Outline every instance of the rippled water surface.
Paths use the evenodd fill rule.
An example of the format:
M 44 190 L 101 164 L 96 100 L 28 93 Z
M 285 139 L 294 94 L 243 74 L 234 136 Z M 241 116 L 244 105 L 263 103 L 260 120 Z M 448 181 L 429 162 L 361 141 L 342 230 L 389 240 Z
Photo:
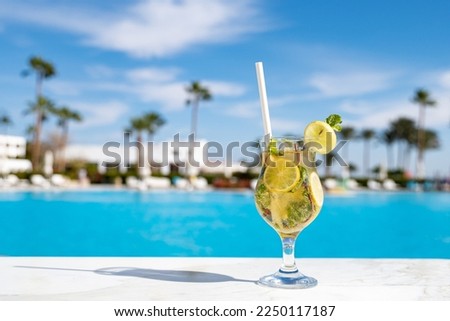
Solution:
M 13 256 L 199 256 L 225 257 L 279 257 L 281 253 L 279 237 L 259 216 L 255 208 L 252 194 L 237 192 L 194 192 L 190 193 L 177 191 L 157 192 L 121 191 L 59 191 L 37 192 L 0 192 L 0 255 Z M 421 258 L 450 258 L 450 195 L 442 193 L 360 193 L 343 196 L 326 195 L 325 204 L 318 218 L 298 237 L 296 253 L 298 257 Z

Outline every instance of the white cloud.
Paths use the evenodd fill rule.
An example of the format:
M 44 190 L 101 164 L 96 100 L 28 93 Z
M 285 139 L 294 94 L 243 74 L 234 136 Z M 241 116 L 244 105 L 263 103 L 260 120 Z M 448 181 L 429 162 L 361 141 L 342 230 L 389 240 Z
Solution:
M 293 120 L 288 119 L 272 118 L 271 121 L 271 126 L 273 131 L 277 131 L 281 134 L 291 133 L 294 134 L 298 134 L 303 132 L 304 126 L 305 124 L 301 122 Z
M 224 114 L 240 118 L 248 119 L 252 118 L 261 117 L 261 109 L 260 102 L 256 96 L 255 99 L 250 101 L 245 101 L 239 102 L 225 108 L 224 109 Z M 291 95 L 285 95 L 287 96 L 274 97 L 270 98 L 268 102 L 271 110 L 281 107 L 285 106 L 288 104 L 302 99 L 303 98 Z
M 56 79 L 47 83 L 45 88 L 53 93 L 58 95 L 71 96 L 80 96 L 84 93 L 90 91 L 100 92 L 104 91 L 111 92 L 123 92 L 121 93 L 133 92 L 133 86 L 128 83 L 116 81 L 112 81 L 108 79 L 98 79 L 82 81 L 70 81 Z
M 165 82 L 174 80 L 179 73 L 179 70 L 175 68 L 136 68 L 138 69 L 133 69 L 127 72 L 126 73 L 127 78 L 134 82 L 143 82 L 141 81 L 150 82 Z
M 246 88 L 242 85 L 235 83 L 233 83 L 221 81 L 206 80 L 204 81 L 203 82 L 205 87 L 207 87 L 214 95 L 231 97 L 240 96 L 244 94 L 246 90 Z
M 6 20 L 15 20 L 69 31 L 81 35 L 84 43 L 96 47 L 124 52 L 134 57 L 162 57 L 179 53 L 199 45 L 214 43 L 222 43 L 236 40 L 249 33 L 260 31 L 267 28 L 267 22 L 263 20 L 254 0 L 141 0 L 128 7 L 123 7 L 115 12 L 106 12 L 100 9 L 93 9 L 56 5 L 50 2 L 45 6 L 42 2 L 38 5 L 18 0 L 0 4 L 0 17 Z
M 283 95 L 285 96 L 273 97 L 269 97 L 268 99 L 268 103 L 271 109 L 272 108 L 276 108 L 285 106 L 294 102 L 301 101 L 305 98 L 301 95 Z
M 412 104 L 405 103 L 404 101 L 394 101 L 386 102 L 388 101 L 380 103 L 373 103 L 367 102 L 363 105 L 367 108 L 367 112 L 363 114 L 359 114 L 353 121 L 345 121 L 345 125 L 349 125 L 353 126 L 357 128 L 366 128 L 383 129 L 387 127 L 390 122 L 400 117 L 404 117 L 411 118 L 416 121 L 416 111 Z M 357 104 L 352 108 L 356 109 Z M 386 106 L 391 106 L 387 109 Z
M 114 20 L 112 15 L 103 13 L 99 10 L 90 10 L 64 6 L 50 2 L 41 1 L 40 3 L 31 3 L 27 1 L 20 0 L 10 1 L 6 0 L 0 3 L 0 16 L 5 21 L 17 21 L 49 27 L 57 28 L 68 31 L 84 34 L 89 34 L 89 30 L 95 30 L 103 26 L 106 19 Z
M 223 112 L 228 115 L 240 118 L 248 119 L 253 118 L 260 116 L 260 112 L 261 113 L 258 101 L 254 100 L 256 101 L 243 102 L 235 104 L 229 107 L 224 109 Z
M 442 73 L 439 78 L 439 82 L 442 87 L 450 89 L 450 71 L 446 71 Z
M 95 79 L 110 78 L 117 75 L 117 71 L 110 67 L 105 65 L 98 64 L 96 65 L 92 65 L 85 67 L 85 71 L 91 78 Z
M 116 101 L 110 101 L 108 102 L 101 102 L 97 103 L 89 102 L 74 102 L 69 104 L 73 109 L 78 111 L 82 114 L 83 118 L 83 122 L 76 126 L 81 127 L 97 127 L 110 125 L 114 124 L 124 116 L 128 111 L 128 106 L 120 102 Z
M 355 96 L 379 91 L 387 88 L 391 85 L 392 81 L 395 76 L 392 72 L 364 71 L 352 71 L 333 73 L 319 73 L 313 74 L 309 81 L 310 85 L 322 93 L 325 97 Z
M 389 123 L 399 117 L 406 117 L 417 121 L 418 113 L 418 106 L 403 99 L 372 102 L 358 102 L 351 107 L 356 110 L 359 105 L 366 109 L 365 114 L 358 114 L 352 113 L 358 116 L 351 121 L 345 123 L 359 128 L 375 128 L 377 129 L 386 128 Z M 439 104 L 434 108 L 427 108 L 426 113 L 426 128 L 437 128 L 445 126 L 448 126 L 450 118 L 450 109 L 446 106 L 450 106 L 450 96 L 446 96 L 443 94 L 436 94 L 435 97 Z M 347 102 L 350 106 L 352 104 Z
M 47 89 L 50 91 L 55 94 L 59 95 L 74 96 L 78 96 L 81 92 L 85 86 L 83 83 L 76 83 L 68 81 L 60 80 L 55 79 L 55 80 L 46 84 L 46 91 Z
M 99 163 L 102 161 L 110 161 L 111 159 L 107 156 L 105 154 L 103 150 L 103 145 L 101 144 L 96 145 L 92 144 L 69 144 L 65 152 L 65 157 L 68 159 L 75 160 L 80 159 L 85 160 L 90 162 Z
M 177 79 L 181 71 L 177 68 L 152 68 L 141 68 L 135 69 L 125 72 L 127 79 L 132 83 L 126 85 L 123 89 L 139 96 L 142 101 L 149 102 L 155 102 L 169 110 L 179 110 L 185 107 L 186 97 L 187 99 L 185 88 L 189 82 L 183 82 Z M 222 81 L 208 80 L 201 83 L 209 89 L 213 96 L 234 97 L 242 95 L 245 91 L 245 87 L 240 84 Z
M 175 81 L 161 83 L 149 82 L 138 83 L 132 86 L 131 90 L 138 94 L 143 101 L 150 102 L 156 102 L 168 110 L 179 110 L 184 108 L 187 96 L 185 88 L 188 84 L 187 82 Z M 234 97 L 242 95 L 246 89 L 242 85 L 234 83 L 221 81 L 211 81 L 207 82 L 202 82 L 204 86 L 208 87 L 213 97 L 221 96 L 222 97 Z
M 415 89 L 411 87 L 411 92 L 410 97 L 405 96 L 395 97 L 389 99 L 381 98 L 369 100 L 363 99 L 347 99 L 340 104 L 339 109 L 342 113 L 350 116 L 349 118 L 354 120 L 345 122 L 359 128 L 386 128 L 390 122 L 400 117 L 406 117 L 417 121 L 418 117 L 418 105 L 412 102 L 411 98 Z M 428 84 L 427 89 L 433 98 L 437 103 L 435 107 L 427 108 L 425 118 L 425 124 L 427 128 L 436 129 L 447 127 L 450 120 L 450 71 L 445 70 L 441 71 L 424 72 L 414 77 Z
M 95 66 L 93 67 L 88 67 L 88 74 L 93 73 L 98 69 L 101 72 L 93 75 L 94 79 L 88 79 L 82 82 L 74 82 L 55 79 L 55 80 L 46 84 L 46 88 L 55 94 L 69 96 L 80 96 L 84 93 L 96 91 L 97 93 L 106 92 L 129 94 L 141 101 L 147 103 L 155 103 L 159 106 L 169 111 L 180 110 L 184 108 L 187 96 L 185 88 L 190 82 L 180 80 L 179 77 L 181 70 L 173 67 L 161 68 L 154 67 L 136 68 L 128 70 L 123 70 L 113 69 L 103 65 L 99 69 Z M 237 97 L 243 95 L 246 89 L 242 84 L 217 80 L 208 80 L 201 83 L 210 89 L 213 97 Z
M 129 88 L 132 92 L 136 93 L 142 101 L 147 102 L 155 102 L 157 103 L 167 110 L 179 110 L 185 107 L 186 93 L 184 87 L 186 84 L 179 82 L 171 82 L 169 83 L 144 83 L 138 84 Z
M 369 102 L 362 100 L 345 100 L 340 106 L 339 108 L 340 110 L 349 114 L 356 115 L 362 115 L 369 114 L 371 111 L 372 106 L 371 106 Z

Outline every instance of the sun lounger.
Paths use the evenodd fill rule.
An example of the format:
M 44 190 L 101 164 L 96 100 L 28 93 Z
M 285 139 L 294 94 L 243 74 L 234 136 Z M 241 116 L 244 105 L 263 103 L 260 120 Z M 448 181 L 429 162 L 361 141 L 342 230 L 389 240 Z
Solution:
M 183 189 L 188 189 L 190 186 L 189 181 L 187 179 L 178 177 L 175 179 L 174 180 L 174 184 L 176 188 Z
M 386 190 L 396 190 L 397 188 L 397 184 L 391 179 L 387 179 L 383 181 L 383 188 Z
M 34 185 L 32 186 L 47 188 L 51 186 L 50 182 L 40 174 L 35 174 L 30 177 L 31 184 Z
M 349 179 L 346 183 L 346 187 L 351 190 L 356 190 L 360 189 L 360 187 L 357 181 L 353 179 Z
M 4 182 L 7 187 L 11 187 L 16 186 L 19 184 L 20 180 L 17 176 L 13 174 L 9 174 L 5 179 Z
M 380 190 L 381 188 L 381 184 L 378 182 L 373 180 L 369 180 L 367 183 L 368 188 L 371 190 Z
M 325 179 L 323 183 L 324 187 L 328 190 L 332 190 L 336 188 L 338 184 L 336 180 L 331 178 L 326 178 L 328 179 Z
M 67 183 L 67 179 L 63 176 L 60 174 L 53 174 L 50 179 L 50 183 L 54 186 L 61 187 L 66 185 Z
M 169 178 L 159 177 L 148 177 L 143 180 L 146 186 L 146 187 L 150 188 L 161 189 L 170 188 L 171 186 L 171 182 Z
M 195 177 L 191 182 L 192 187 L 195 189 L 201 189 L 199 190 L 206 189 L 208 187 L 208 183 L 206 179 L 203 177 Z
M 130 188 L 137 188 L 139 182 L 137 178 L 133 176 L 130 176 L 126 178 L 126 186 Z

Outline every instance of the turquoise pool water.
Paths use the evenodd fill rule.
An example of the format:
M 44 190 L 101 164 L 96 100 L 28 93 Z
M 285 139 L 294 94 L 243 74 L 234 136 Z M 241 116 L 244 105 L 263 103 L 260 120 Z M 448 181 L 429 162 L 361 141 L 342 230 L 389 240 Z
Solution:
M 163 192 L 105 191 L 50 191 L 46 192 L 0 192 L 0 255 L 13 256 L 201 256 L 224 257 L 280 257 L 280 243 L 276 234 L 257 214 L 251 193 L 225 192 L 197 192 L 189 193 L 177 191 Z M 351 196 L 339 196 L 327 195 L 321 215 L 298 237 L 296 253 L 297 257 L 411 258 L 450 258 L 450 195 L 443 193 L 359 193 Z

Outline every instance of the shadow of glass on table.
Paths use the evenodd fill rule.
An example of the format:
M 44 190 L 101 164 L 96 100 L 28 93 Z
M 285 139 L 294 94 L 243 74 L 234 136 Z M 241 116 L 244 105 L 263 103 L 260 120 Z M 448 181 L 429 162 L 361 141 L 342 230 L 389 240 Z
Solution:
M 236 279 L 230 276 L 222 274 L 208 272 L 196 271 L 170 270 L 147 269 L 127 267 L 110 267 L 96 270 L 93 272 L 103 275 L 127 276 L 151 279 L 164 281 L 181 282 L 207 283 L 212 282 L 227 282 L 231 281 L 244 282 L 256 282 L 250 280 Z
M 133 277 L 157 280 L 161 281 L 178 282 L 206 283 L 227 282 L 241 282 L 256 283 L 256 280 L 237 279 L 227 275 L 209 272 L 197 271 L 171 270 L 147 269 L 131 267 L 107 267 L 94 270 L 53 267 L 29 266 L 13 266 L 16 268 L 39 269 L 47 270 L 64 271 L 90 272 L 102 275 L 113 276 L 118 276 Z

